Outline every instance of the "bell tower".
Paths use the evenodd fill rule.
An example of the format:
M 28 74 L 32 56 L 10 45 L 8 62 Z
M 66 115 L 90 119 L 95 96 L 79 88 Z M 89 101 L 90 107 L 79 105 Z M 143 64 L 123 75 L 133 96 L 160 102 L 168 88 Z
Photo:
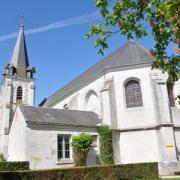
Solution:
M 19 105 L 28 105 L 32 106 L 34 105 L 35 95 L 35 80 L 33 76 L 35 72 L 35 68 L 30 66 L 29 63 L 27 51 L 26 46 L 24 31 L 24 27 L 22 26 L 21 26 L 14 50 L 10 61 L 6 67 L 4 72 L 3 75 L 4 76 L 1 84 L 0 97 L 0 153 L 3 153 L 6 158 L 8 156 L 7 151 L 8 153 L 8 140 L 9 132 L 13 118 L 15 109 Z

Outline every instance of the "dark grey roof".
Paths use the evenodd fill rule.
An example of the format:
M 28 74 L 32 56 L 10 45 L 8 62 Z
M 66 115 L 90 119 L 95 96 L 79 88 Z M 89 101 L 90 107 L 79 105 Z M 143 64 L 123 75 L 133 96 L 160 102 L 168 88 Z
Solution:
M 16 43 L 13 53 L 10 63 L 11 64 L 17 69 L 17 74 L 19 69 L 20 74 L 23 75 L 28 66 L 29 67 L 28 55 L 27 52 L 25 39 L 24 32 L 24 28 L 25 27 L 21 26 L 20 30 Z M 23 74 L 22 72 L 23 70 Z
M 93 80 L 94 78 L 98 78 L 101 75 L 107 71 L 112 71 L 118 68 L 120 68 L 124 69 L 128 66 L 130 68 L 135 68 L 135 65 L 139 65 L 150 64 L 152 63 L 153 59 L 148 50 L 133 41 L 128 41 L 127 43 L 113 53 L 108 56 L 101 61 L 96 64 L 88 70 L 72 81 L 54 94 L 48 98 L 44 105 L 42 106 L 48 107 L 52 106 L 59 101 L 71 94 L 75 92 L 83 84 L 85 84 L 85 82 Z
M 59 109 L 47 108 L 41 107 L 23 106 L 19 106 L 21 111 L 23 114 L 27 123 L 32 123 L 47 124 L 64 125 L 75 126 L 79 126 L 94 127 L 98 124 L 102 122 L 101 121 L 98 117 L 98 115 L 93 112 L 85 111 L 69 110 Z

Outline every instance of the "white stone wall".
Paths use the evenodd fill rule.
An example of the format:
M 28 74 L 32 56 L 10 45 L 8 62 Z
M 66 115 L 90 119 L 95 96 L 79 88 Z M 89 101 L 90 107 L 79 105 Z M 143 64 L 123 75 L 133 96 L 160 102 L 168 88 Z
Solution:
M 99 114 L 101 117 L 101 111 L 102 113 L 101 106 L 101 95 L 100 91 L 102 87 L 104 82 L 104 78 L 102 77 L 89 84 L 80 90 L 73 94 L 68 97 L 62 101 L 58 102 L 57 104 L 52 107 L 54 108 L 63 109 L 63 107 L 66 103 L 68 105 L 69 109 L 78 110 L 85 110 L 85 111 L 91 108 L 92 109 L 96 109 L 98 106 L 99 112 L 100 110 Z M 96 108 L 90 106 L 87 108 L 88 103 L 87 102 L 91 96 L 91 91 L 93 96 L 95 93 L 97 98 L 98 104 L 95 104 Z M 77 104 L 76 108 L 75 106 L 70 106 L 72 99 L 74 99 L 74 97 L 76 97 Z
M 1 110 L 0 116 L 1 122 L 0 135 L 1 133 L 1 142 L 0 146 L 1 152 L 2 153 L 7 157 L 8 143 L 8 137 L 10 122 L 11 103 L 12 95 L 12 91 L 13 91 L 12 87 L 12 83 L 11 79 L 5 78 L 4 77 L 3 82 L 1 88 L 1 100 L 0 104 Z
M 176 108 L 171 117 L 171 112 L 169 108 L 169 104 L 166 83 L 167 75 L 162 73 L 160 70 L 151 70 L 151 67 L 143 67 L 145 68 L 130 69 L 126 69 L 123 71 L 110 72 L 90 83 L 76 92 L 54 105 L 54 108 L 63 108 L 64 103 L 68 105 L 76 95 L 77 107 L 74 106 L 73 109 L 80 110 L 92 110 L 96 112 L 94 109 L 100 109 L 99 116 L 102 119 L 104 124 L 110 125 L 113 129 L 117 129 L 116 133 L 114 133 L 114 139 L 116 143 L 113 145 L 115 149 L 114 155 L 117 163 L 144 162 L 164 160 L 163 155 L 164 153 L 170 156 L 169 161 L 175 161 L 176 153 L 174 149 L 170 151 L 164 151 L 166 144 L 170 143 L 175 144 L 175 140 L 173 136 L 172 124 L 173 118 L 175 123 L 180 125 L 179 118 L 179 111 L 180 111 L 178 102 L 176 100 Z M 143 105 L 142 107 L 127 108 L 126 104 L 125 89 L 125 84 L 132 79 L 136 80 L 140 83 L 142 95 Z M 91 107 L 86 108 L 87 97 L 91 91 L 92 92 L 96 93 L 98 98 L 99 103 L 91 103 Z M 180 81 L 175 84 L 174 91 L 175 96 L 179 93 L 180 95 Z M 168 130 L 164 130 L 166 125 L 163 124 L 168 124 Z M 164 144 L 159 142 L 163 139 Z M 153 130 L 142 130 L 144 128 Z M 121 132 L 122 130 L 127 132 Z
M 127 71 L 121 71 L 109 73 L 84 87 L 75 93 L 71 95 L 55 105 L 54 108 L 63 108 L 64 104 L 68 105 L 71 100 L 74 96 L 77 96 L 77 101 L 78 106 L 72 108 L 78 110 L 87 110 L 89 109 L 94 111 L 100 109 L 99 116 L 103 118 L 104 123 L 111 125 L 112 121 L 120 128 L 129 128 L 142 126 L 146 126 L 154 124 L 158 121 L 156 115 L 156 108 L 154 105 L 155 100 L 151 77 L 151 67 L 146 67 L 146 68 L 126 70 Z M 126 82 L 131 79 L 135 79 L 139 80 L 141 87 L 143 103 L 143 107 L 131 108 L 127 108 L 126 105 L 125 92 L 124 87 Z M 114 90 L 113 95 L 115 100 L 114 105 L 116 111 L 112 117 L 111 112 L 110 106 L 111 104 L 109 96 L 110 96 L 111 87 L 107 87 L 104 92 L 105 84 L 111 79 L 114 83 Z M 96 92 L 98 99 L 98 103 L 93 103 L 89 104 L 93 107 L 86 106 L 87 102 L 87 96 L 90 91 Z M 117 121 L 116 123 L 113 121 Z
M 174 135 L 175 135 L 172 127 L 163 127 L 158 131 L 157 135 L 158 133 L 158 141 L 160 152 L 160 160 L 158 161 L 165 162 L 163 161 L 168 162 L 168 161 L 171 162 L 175 162 L 179 159 L 177 159 L 176 148 L 176 143 Z
M 64 104 L 68 104 L 74 96 L 77 96 L 78 106 L 73 109 L 80 110 L 87 110 L 86 106 L 87 96 L 90 91 L 94 91 L 97 95 L 99 99 L 99 103 L 93 104 L 92 102 L 91 104 L 93 107 L 87 109 L 98 109 L 97 106 L 99 106 L 100 111 L 99 115 L 101 119 L 102 116 L 104 121 L 107 124 L 111 124 L 112 118 L 111 120 L 110 109 L 106 108 L 110 106 L 109 94 L 104 96 L 102 91 L 106 85 L 106 81 L 107 83 L 111 78 L 114 83 L 114 93 L 113 95 L 115 100 L 115 104 L 117 111 L 115 115 L 117 115 L 117 123 L 119 128 L 124 128 L 135 127 L 141 123 L 141 126 L 150 124 L 155 123 L 156 119 L 155 118 L 155 110 L 153 106 L 153 88 L 151 82 L 150 73 L 151 71 L 149 66 L 148 68 L 134 69 L 123 71 L 109 73 L 84 87 L 75 93 L 71 95 L 55 105 L 54 108 L 63 108 Z M 134 78 L 139 80 L 141 85 L 141 89 L 143 98 L 143 106 L 135 108 L 126 108 L 125 96 L 124 87 L 126 81 Z M 105 93 L 110 93 L 111 88 L 107 91 Z M 146 117 L 146 120 L 143 118 Z
M 55 126 L 45 125 L 40 125 L 32 124 L 28 126 L 25 121 L 24 117 L 18 107 L 15 114 L 11 128 L 9 136 L 8 161 L 30 161 L 30 169 L 42 169 L 55 168 L 69 166 L 73 167 L 73 157 L 72 148 L 70 145 L 70 159 L 67 161 L 58 161 L 57 154 L 57 134 L 67 134 L 71 135 L 71 140 L 73 136 L 78 135 L 83 132 L 87 133 L 91 135 L 97 135 L 97 146 L 93 146 L 90 150 L 87 160 L 87 165 L 95 165 L 100 162 L 98 158 L 99 156 L 99 142 L 98 133 L 96 132 L 96 128 L 74 127 Z
M 0 152 L 3 153 L 7 158 L 8 148 L 8 141 L 9 137 L 8 136 L 14 112 L 16 108 L 17 88 L 20 86 L 22 86 L 23 91 L 23 95 L 22 102 L 24 105 L 34 105 L 35 93 L 35 83 L 34 79 L 22 78 L 17 78 L 8 76 L 4 78 L 1 88 L 1 92 L 0 111 L 0 122 L 1 120 L 0 129 Z
M 118 106 L 117 111 L 118 127 L 121 128 L 126 128 L 139 127 L 151 125 L 155 123 L 156 121 L 154 114 L 153 101 L 153 96 L 151 83 L 150 74 L 150 68 L 144 68 L 140 69 L 130 70 L 118 72 L 114 74 L 115 86 L 116 100 L 117 108 Z M 126 82 L 131 79 L 137 79 L 139 82 L 141 86 L 141 90 L 142 96 L 143 106 L 139 107 L 127 108 L 126 104 L 125 93 L 125 86 Z
M 27 141 L 26 130 L 27 130 L 26 126 L 27 126 L 20 110 L 19 107 L 18 107 L 16 112 L 14 118 L 11 128 L 9 136 L 8 157 L 8 161 L 23 161 L 27 160 L 26 157 L 26 145 Z
M 159 156 L 158 149 L 158 145 L 156 131 L 154 130 L 149 130 L 147 131 L 140 131 L 128 132 L 124 132 L 120 133 L 120 143 L 119 141 L 120 147 L 120 157 L 119 162 L 122 163 L 129 163 L 148 162 L 157 162 L 159 159 L 158 154 Z
M 177 149 L 177 154 L 180 161 L 180 128 L 176 129 L 175 129 L 174 133 L 175 132 L 176 141 Z
M 96 129 L 90 128 L 86 128 L 70 127 L 72 128 L 56 126 L 57 127 L 50 127 L 36 126 L 36 128 L 32 127 L 33 128 L 28 128 L 27 133 L 28 140 L 27 141 L 27 148 L 26 155 L 27 153 L 27 158 L 30 162 L 30 168 L 33 169 L 41 169 L 56 168 L 60 167 L 73 166 L 72 147 L 71 148 L 70 156 L 71 156 L 70 160 L 66 162 L 58 161 L 57 156 L 57 135 L 60 134 L 69 134 L 73 136 L 77 135 L 83 132 L 93 135 L 97 135 Z M 96 161 L 96 156 L 98 156 L 99 152 L 98 147 L 95 147 L 90 151 L 89 156 L 87 159 L 87 165 L 95 165 Z
M 57 108 L 62 109 L 65 104 L 71 109 L 80 110 L 90 110 L 96 112 L 103 121 L 103 124 L 109 124 L 115 131 L 113 135 L 114 158 L 116 163 L 125 163 L 148 162 L 156 161 L 167 162 L 177 162 L 177 157 L 175 146 L 177 145 L 178 149 L 180 148 L 179 141 L 179 132 L 178 128 L 180 127 L 179 118 L 179 106 L 176 101 L 176 107 L 169 110 L 167 88 L 165 83 L 166 79 L 166 75 L 162 75 L 161 71 L 153 70 L 152 72 L 151 67 L 144 67 L 146 68 L 132 69 L 108 73 L 87 85 L 68 97 L 56 104 L 53 108 Z M 76 135 L 83 131 L 92 134 L 97 134 L 95 130 L 91 129 L 59 127 L 35 127 L 27 128 L 27 137 L 26 160 L 29 160 L 32 169 L 41 168 L 51 168 L 65 166 L 70 166 L 73 164 L 63 164 L 57 161 L 57 134 L 69 134 Z M 142 95 L 143 105 L 142 107 L 127 108 L 125 94 L 125 84 L 132 79 L 136 80 L 140 83 Z M 94 153 L 90 151 L 87 165 L 92 165 L 95 160 L 93 162 Z M 174 91 L 176 95 L 179 93 L 179 81 L 175 86 Z M 176 130 L 174 134 L 172 122 L 176 126 Z M 33 84 L 28 84 L 29 87 L 33 87 Z
M 175 127 L 179 127 L 180 129 L 180 108 L 175 107 L 171 107 L 171 111 L 174 125 Z
M 174 95 L 176 98 L 179 94 L 180 96 L 180 78 L 175 84 L 173 91 L 174 89 Z M 176 102 L 176 106 L 179 110 L 180 108 L 180 104 L 177 98 L 176 100 L 175 104 Z

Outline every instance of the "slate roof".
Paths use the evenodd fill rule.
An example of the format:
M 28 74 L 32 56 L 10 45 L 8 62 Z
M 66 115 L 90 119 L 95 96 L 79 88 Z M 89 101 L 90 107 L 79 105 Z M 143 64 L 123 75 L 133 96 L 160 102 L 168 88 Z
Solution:
M 25 39 L 24 32 L 24 28 L 25 27 L 21 26 L 20 30 L 16 43 L 10 63 L 11 64 L 17 69 L 17 71 L 21 72 L 20 75 L 25 76 L 26 74 L 26 70 L 29 66 L 28 56 L 27 51 Z
M 46 108 L 42 107 L 24 106 L 19 106 L 21 111 L 24 116 L 27 123 L 43 124 L 52 125 L 54 124 L 55 125 L 77 126 L 94 127 L 98 124 L 102 122 L 101 121 L 98 117 L 98 115 L 93 112 L 87 111 L 68 110 L 60 109 Z
M 21 26 L 20 30 L 16 43 L 13 53 L 11 60 L 11 62 L 14 66 L 14 67 L 18 68 L 16 67 L 28 67 L 29 65 L 28 56 L 27 52 L 25 39 L 24 32 L 24 28 L 25 27 Z
M 47 99 L 43 106 L 47 107 L 51 107 L 52 106 L 57 102 L 64 99 L 64 98 L 73 93 L 83 84 L 88 81 L 90 81 L 98 77 L 107 71 L 112 71 L 115 69 L 119 68 L 123 70 L 125 67 L 134 68 L 135 68 L 135 65 L 144 65 L 151 64 L 153 61 L 153 57 L 151 56 L 149 51 L 139 44 L 138 44 L 133 41 L 128 41 L 127 43 L 105 58 L 101 61 L 96 64 L 88 70 L 72 81 Z

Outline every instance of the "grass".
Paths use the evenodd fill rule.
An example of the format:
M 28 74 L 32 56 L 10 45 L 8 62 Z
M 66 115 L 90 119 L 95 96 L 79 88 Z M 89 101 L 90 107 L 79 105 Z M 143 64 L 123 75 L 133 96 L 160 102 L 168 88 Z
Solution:
M 159 178 L 162 180 L 180 180 L 180 178 Z

